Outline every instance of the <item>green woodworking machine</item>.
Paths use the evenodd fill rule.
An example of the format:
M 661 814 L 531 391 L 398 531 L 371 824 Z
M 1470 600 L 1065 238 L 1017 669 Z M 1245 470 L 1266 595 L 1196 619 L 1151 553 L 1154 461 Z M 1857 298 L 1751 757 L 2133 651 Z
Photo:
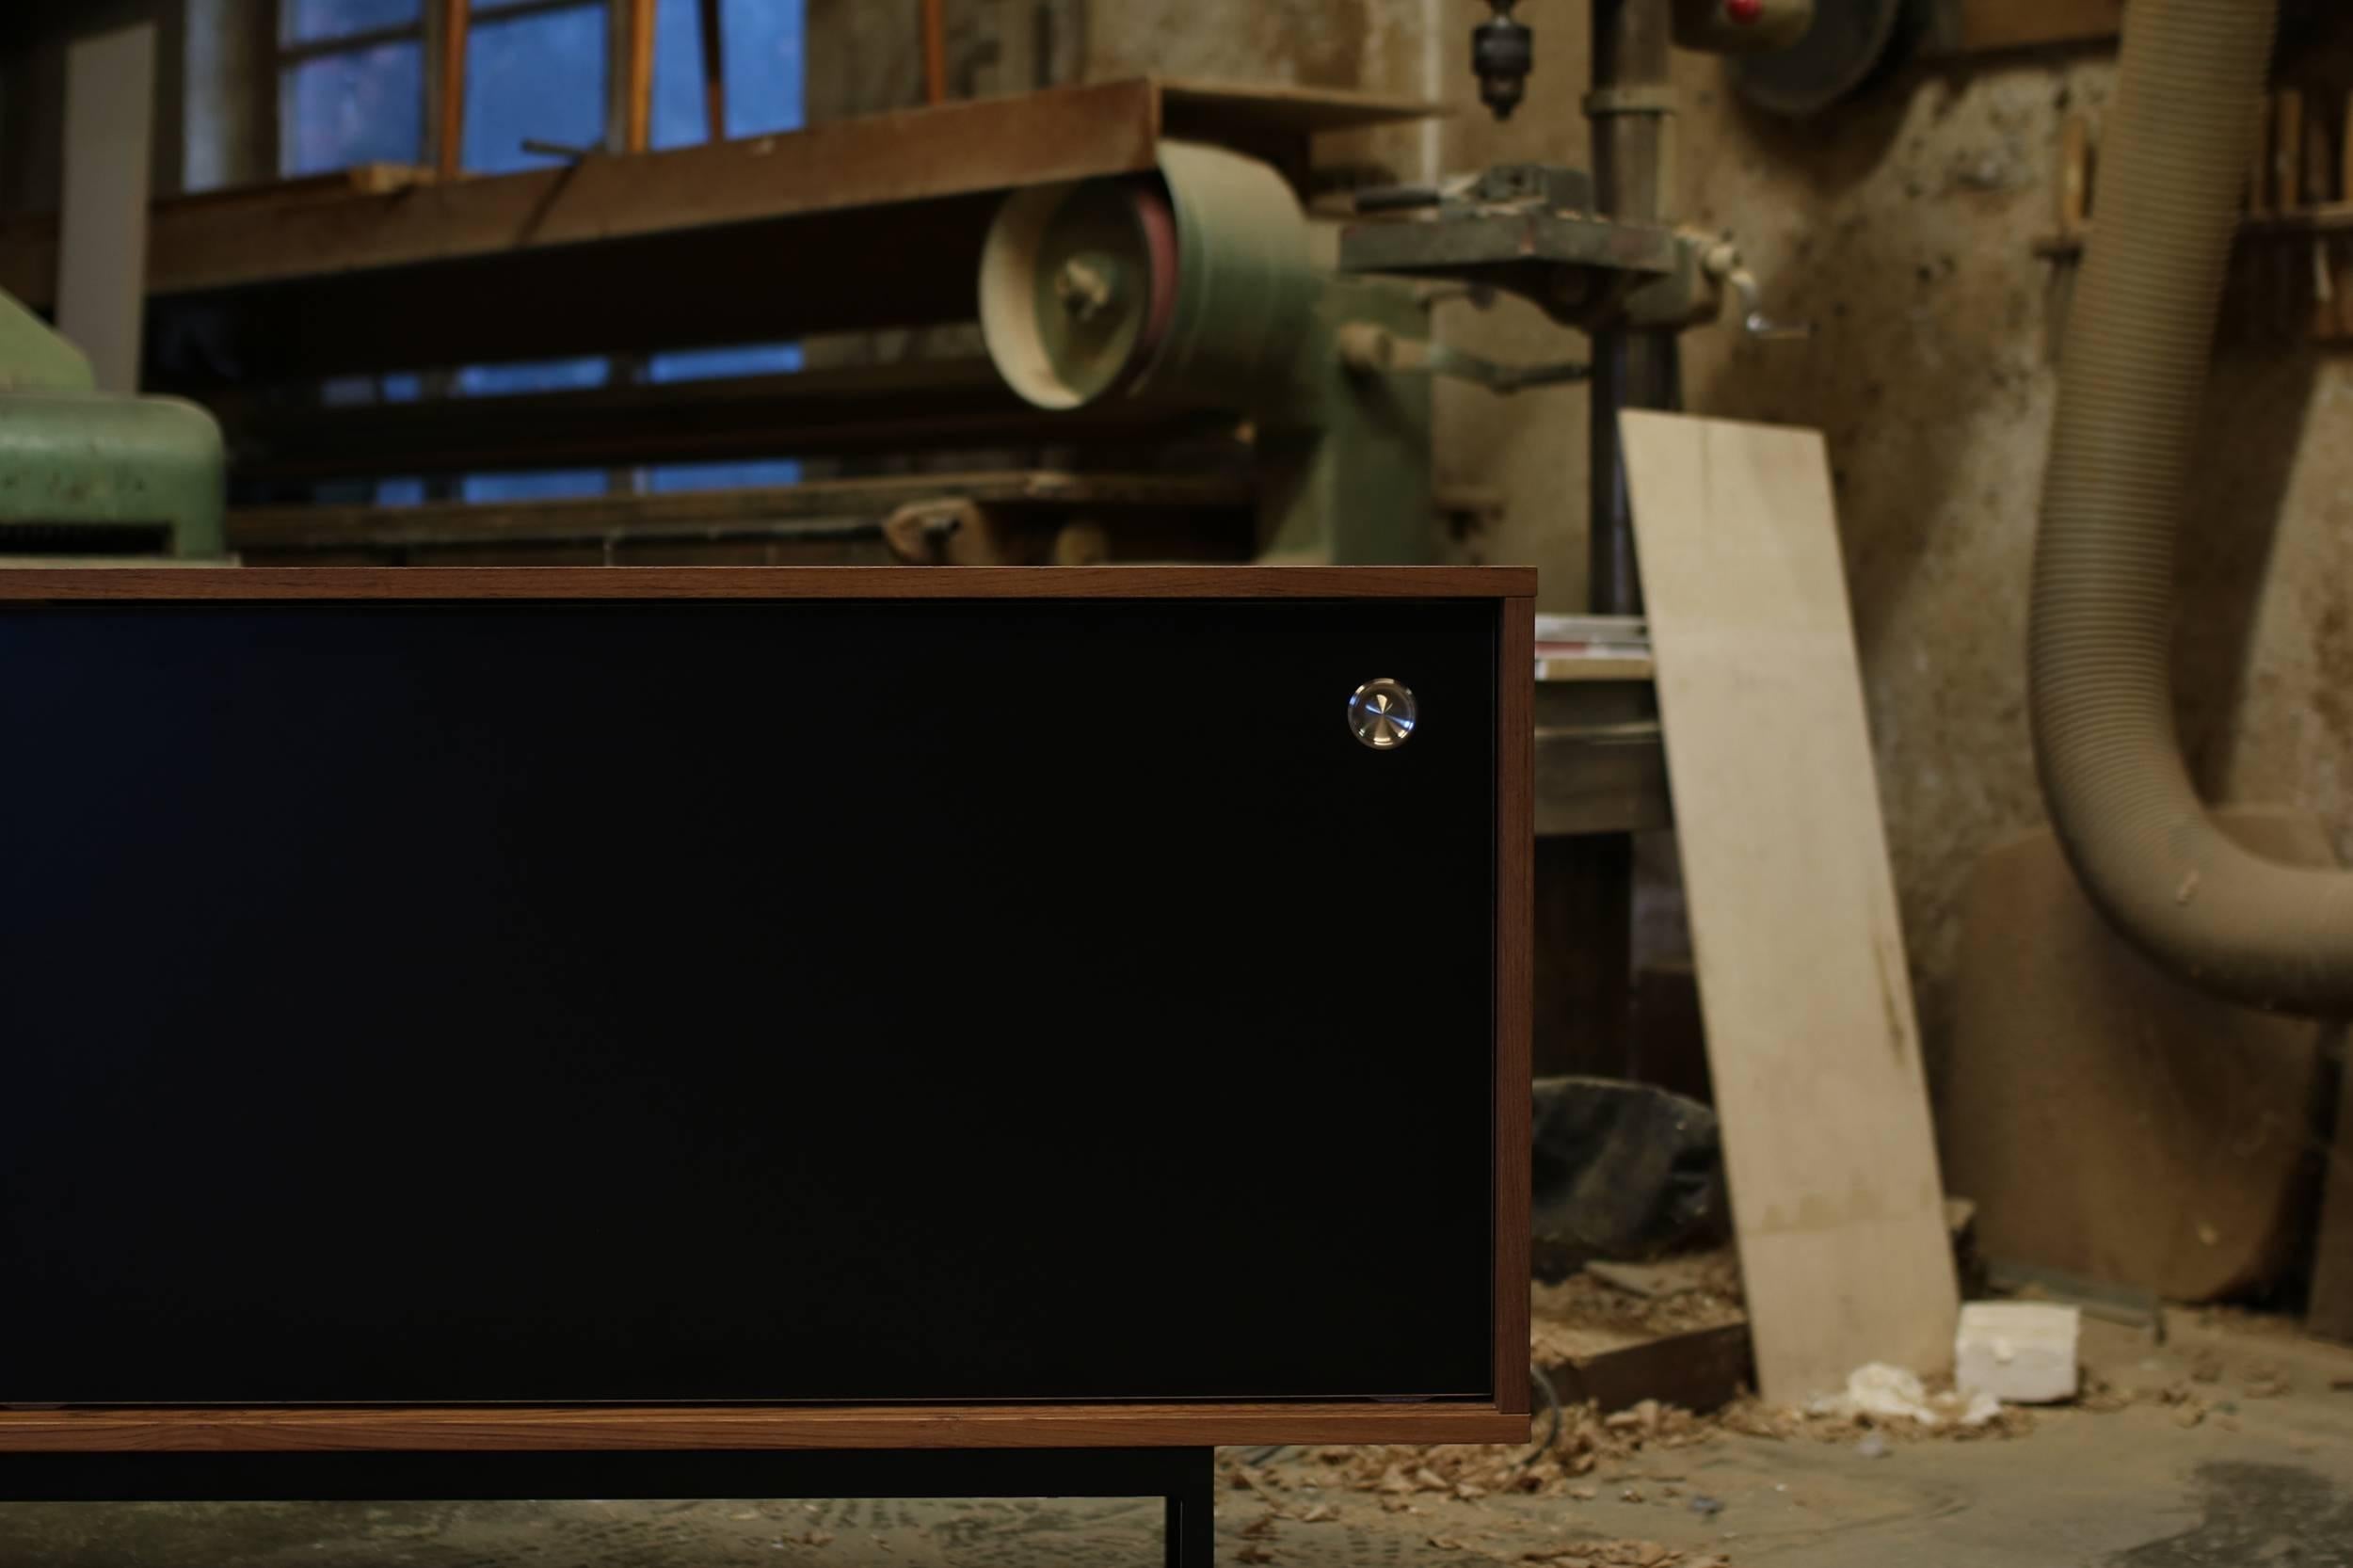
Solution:
M 194 404 L 169 398 L 117 395 L 98 391 L 86 356 L 6 293 L 0 293 L 0 557 L 220 556 L 224 552 L 224 463 L 221 432 L 212 417 Z

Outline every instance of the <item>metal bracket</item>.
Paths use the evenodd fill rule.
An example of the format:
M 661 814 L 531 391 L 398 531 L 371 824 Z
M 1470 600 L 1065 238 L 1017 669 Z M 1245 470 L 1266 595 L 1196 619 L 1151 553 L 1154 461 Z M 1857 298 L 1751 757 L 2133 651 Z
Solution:
M 1336 341 L 1342 362 L 1352 371 L 1363 374 L 1421 374 L 1465 380 L 1504 396 L 1531 387 L 1578 382 L 1591 378 L 1591 365 L 1577 360 L 1510 365 L 1424 340 L 1405 338 L 1377 324 L 1352 321 L 1339 326 Z
M 1744 264 L 1736 248 L 1727 241 L 1711 247 L 1702 261 L 1707 274 L 1732 287 L 1738 302 L 1742 330 L 1752 338 L 1772 341 L 1804 340 L 1812 336 L 1813 328 L 1811 323 L 1784 323 L 1768 318 L 1762 308 L 1762 290 L 1753 272 Z

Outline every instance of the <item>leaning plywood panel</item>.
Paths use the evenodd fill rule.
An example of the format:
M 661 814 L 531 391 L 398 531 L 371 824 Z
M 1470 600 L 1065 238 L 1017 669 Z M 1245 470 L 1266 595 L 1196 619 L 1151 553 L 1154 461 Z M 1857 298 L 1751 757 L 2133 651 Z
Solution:
M 1857 1364 L 1879 1359 L 1924 1370 L 1949 1360 L 1958 1305 L 1913 1008 L 1882 827 L 1823 444 L 1815 432 L 1629 411 L 1622 424 L 1712 1073 L 1723 1130 L 1762 1394 L 1782 1402 L 1837 1388 Z

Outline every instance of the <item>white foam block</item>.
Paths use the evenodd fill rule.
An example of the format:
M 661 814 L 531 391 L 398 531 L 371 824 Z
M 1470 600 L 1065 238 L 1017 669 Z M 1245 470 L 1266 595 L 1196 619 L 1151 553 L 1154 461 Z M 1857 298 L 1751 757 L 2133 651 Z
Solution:
M 1956 1382 L 1964 1397 L 1986 1393 L 2007 1403 L 2044 1403 L 2073 1400 L 2079 1390 L 2077 1347 L 2081 1317 L 2076 1307 L 2033 1303 L 1975 1303 L 1962 1306 L 1955 1345 Z

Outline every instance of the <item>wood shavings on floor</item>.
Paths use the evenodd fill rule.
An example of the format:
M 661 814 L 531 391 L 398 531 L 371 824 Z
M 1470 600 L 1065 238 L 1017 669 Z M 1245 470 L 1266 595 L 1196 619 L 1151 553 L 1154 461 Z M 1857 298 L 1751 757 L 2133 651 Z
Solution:
M 1549 1366 L 1679 1333 L 1730 1326 L 1746 1320 L 1738 1268 L 1735 1253 L 1728 1249 L 1652 1264 L 1594 1264 L 1557 1285 L 1535 1285 L 1531 1294 L 1531 1350 L 1537 1366 Z

